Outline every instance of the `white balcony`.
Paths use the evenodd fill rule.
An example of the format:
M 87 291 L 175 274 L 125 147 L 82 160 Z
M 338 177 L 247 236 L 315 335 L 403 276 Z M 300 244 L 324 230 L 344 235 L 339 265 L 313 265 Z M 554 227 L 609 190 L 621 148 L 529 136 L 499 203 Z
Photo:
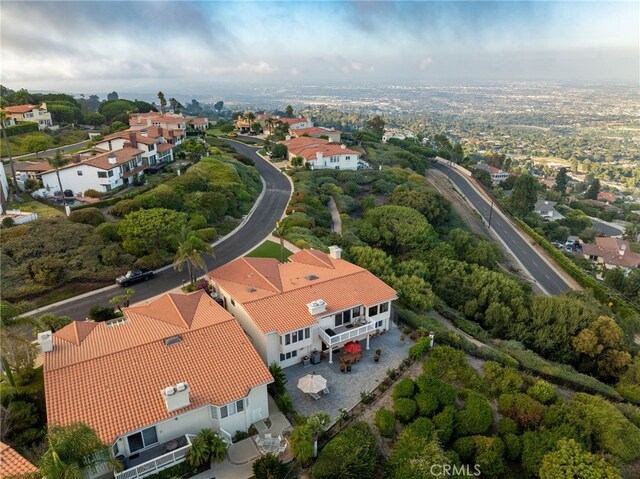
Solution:
M 191 446 L 191 441 L 196 436 L 188 434 L 182 437 L 187 440 L 185 445 L 168 452 L 164 452 L 171 442 L 176 442 L 180 439 L 157 446 L 147 451 L 143 451 L 140 456 L 152 456 L 157 453 L 163 453 L 143 462 L 131 466 L 123 471 L 114 474 L 115 479 L 136 479 L 145 477 L 163 470 L 185 461 L 185 457 Z
M 375 322 L 368 322 L 367 324 L 349 329 L 343 332 L 331 335 L 325 330 L 320 329 L 319 332 L 320 337 L 325 344 L 330 347 L 336 346 L 349 341 L 359 339 L 376 330 Z

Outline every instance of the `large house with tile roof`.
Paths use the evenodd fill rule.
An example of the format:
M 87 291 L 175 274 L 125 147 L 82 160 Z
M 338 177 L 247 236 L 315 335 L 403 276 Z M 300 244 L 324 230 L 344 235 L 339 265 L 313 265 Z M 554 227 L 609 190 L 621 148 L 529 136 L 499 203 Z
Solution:
M 0 442 L 0 479 L 9 478 L 35 476 L 38 472 L 37 467 L 32 464 L 7 444 Z
M 236 431 L 246 431 L 254 423 L 269 417 L 267 386 L 274 379 L 235 318 L 203 291 L 185 295 L 168 293 L 144 305 L 125 308 L 123 317 L 104 322 L 74 322 L 55 333 L 48 332 L 37 335 L 44 357 L 44 382 L 48 423 L 64 425 L 79 421 L 91 426 L 104 442 L 113 446 L 114 455 L 125 465 L 125 471 L 115 474 L 116 479 L 134 479 L 182 461 L 190 446 L 191 437 L 204 428 L 211 428 L 229 442 Z
M 328 254 L 312 249 L 303 250 L 290 256 L 288 262 L 282 263 L 273 258 L 241 258 L 207 273 L 210 281 L 225 308 L 235 316 L 266 364 L 277 363 L 283 368 L 299 363 L 315 351 L 324 351 L 332 363 L 334 351 L 350 341 L 363 340 L 369 347 L 369 338 L 390 328 L 391 302 L 398 298 L 394 290 L 367 270 L 341 259 L 341 249 L 333 246 Z
M 298 137 L 307 136 L 313 138 L 321 138 L 326 139 L 331 142 L 338 143 L 341 139 L 341 132 L 334 128 L 330 128 L 313 126 L 312 127 L 300 128 L 290 128 L 290 132 L 292 137 Z
M 95 147 L 110 151 L 118 150 L 127 146 L 143 150 L 142 157 L 146 164 L 150 167 L 157 165 L 163 165 L 174 161 L 173 150 L 176 146 L 180 145 L 185 138 L 183 130 L 170 130 L 159 127 L 153 126 L 141 129 L 129 129 L 111 134 L 106 136 L 96 143 Z
M 160 127 L 166 129 L 173 129 L 186 130 L 187 122 L 186 118 L 183 115 L 170 112 L 163 113 L 163 114 L 156 112 L 149 112 L 147 113 L 135 113 L 130 115 L 129 122 L 130 127 L 134 129 L 141 129 L 152 126 Z
M 358 170 L 360 152 L 349 149 L 344 144 L 336 144 L 332 143 L 328 140 L 304 136 L 294 138 L 279 142 L 287 146 L 288 152 L 288 158 L 290 162 L 296 156 L 304 158 L 306 164 L 310 165 L 311 169 L 325 169 Z
M 7 113 L 8 118 L 5 122 L 5 126 L 10 126 L 26 122 L 34 122 L 38 124 L 39 130 L 42 130 L 53 127 L 52 115 L 48 112 L 46 103 L 42 103 L 40 106 L 28 104 L 22 105 L 8 106 L 2 109 L 3 112 Z
M 117 187 L 133 182 L 140 177 L 149 165 L 142 156 L 145 151 L 127 146 L 121 149 L 112 151 L 94 150 L 88 153 L 74 155 L 70 163 L 59 169 L 60 179 L 64 190 L 71 190 L 74 195 L 82 195 L 86 190 L 91 189 L 101 192 L 107 192 Z M 50 169 L 40 174 L 44 188 L 54 192 L 59 190 L 59 184 L 55 169 Z
M 632 251 L 628 242 L 614 237 L 596 237 L 595 244 L 583 244 L 582 251 L 584 257 L 603 265 L 607 269 L 621 268 L 628 273 L 633 269 L 640 267 L 640 254 L 636 253 Z

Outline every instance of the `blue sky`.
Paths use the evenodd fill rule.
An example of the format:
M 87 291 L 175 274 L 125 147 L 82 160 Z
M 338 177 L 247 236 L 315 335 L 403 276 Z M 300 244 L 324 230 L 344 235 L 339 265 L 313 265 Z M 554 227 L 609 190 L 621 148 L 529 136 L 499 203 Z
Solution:
M 204 94 L 210 85 L 241 83 L 248 85 L 356 83 L 361 82 L 444 81 L 453 83 L 477 80 L 517 80 L 638 81 L 640 69 L 640 2 L 257 2 L 53 2 L 1 2 L 2 83 L 10 87 L 81 92 L 118 90 L 145 91 L 169 88 Z

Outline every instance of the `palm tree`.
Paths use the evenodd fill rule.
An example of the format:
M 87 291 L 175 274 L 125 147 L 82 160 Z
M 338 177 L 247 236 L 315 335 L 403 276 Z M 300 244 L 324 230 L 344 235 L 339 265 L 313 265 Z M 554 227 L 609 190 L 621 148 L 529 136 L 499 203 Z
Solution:
M 2 130 L 3 139 L 6 147 L 12 178 L 13 187 L 15 191 L 14 193 L 17 195 L 17 182 L 14 164 L 10 149 L 5 127 L 5 122 L 9 117 L 8 113 L 4 111 L 0 111 L 0 126 Z M 8 199 L 9 197 L 9 192 L 6 192 Z
M 64 192 L 61 181 L 59 173 L 59 169 L 67 165 L 71 160 L 62 156 L 61 150 L 57 150 L 53 158 L 50 158 L 47 160 L 50 166 L 55 169 L 58 181 L 61 194 L 64 202 Z
M 173 263 L 174 269 L 181 271 L 186 262 L 190 281 L 193 285 L 195 281 L 195 269 L 202 269 L 206 271 L 206 263 L 201 253 L 214 255 L 213 248 L 200 237 L 196 231 L 193 231 L 189 226 L 184 226 L 176 236 L 176 239 L 178 244 L 176 254 Z
M 22 339 L 19 334 L 23 326 L 32 326 L 36 328 L 40 328 L 41 324 L 36 318 L 28 316 L 24 317 L 20 316 L 29 309 L 29 304 L 24 302 L 23 303 L 11 304 L 3 300 L 0 304 L 0 345 L 5 345 L 8 338 L 20 340 Z M 12 387 L 16 386 L 15 380 L 12 369 L 7 358 L 5 348 L 1 347 L 2 353 L 0 357 L 1 368 L 8 384 Z M 14 334 L 17 330 L 18 334 Z
M 47 440 L 48 448 L 40 462 L 40 474 L 48 479 L 82 479 L 86 472 L 97 472 L 101 466 L 108 465 L 112 466 L 114 470 L 121 471 L 122 465 L 114 457 L 111 447 L 104 445 L 94 430 L 84 423 L 76 422 L 64 427 L 58 426 L 50 426 L 47 432 Z
M 296 459 L 304 463 L 313 457 L 314 447 L 314 442 L 313 431 L 306 425 L 295 426 L 291 433 L 290 444 L 292 453 Z
M 325 431 L 326 427 L 330 423 L 330 418 L 327 413 L 322 411 L 318 411 L 311 415 L 308 419 L 306 425 L 310 430 L 313 436 L 313 457 L 317 457 L 317 444 L 319 435 Z
M 164 93 L 161 91 L 158 92 L 158 97 L 160 104 L 160 110 L 162 116 L 164 113 L 165 108 L 167 104 L 167 102 Z
M 212 465 L 222 462 L 226 458 L 228 453 L 226 444 L 217 433 L 210 429 L 202 429 L 191 442 L 191 447 L 187 453 L 186 460 L 191 466 L 198 467 L 204 464 L 208 463 Z
M 269 453 L 255 460 L 252 466 L 253 472 L 256 479 L 282 479 L 286 477 L 286 470 L 287 468 L 281 460 L 275 455 L 271 453 Z

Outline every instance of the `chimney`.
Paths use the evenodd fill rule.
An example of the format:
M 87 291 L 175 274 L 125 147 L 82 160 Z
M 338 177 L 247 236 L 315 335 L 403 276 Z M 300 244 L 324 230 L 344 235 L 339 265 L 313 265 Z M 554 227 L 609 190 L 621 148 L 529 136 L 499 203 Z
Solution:
M 286 135 L 285 137 L 285 141 L 287 141 L 291 140 L 292 136 L 291 138 L 291 135 Z
M 140 132 L 141 136 L 142 136 L 146 138 L 148 137 L 148 133 L 147 130 L 143 130 Z
M 129 148 L 133 147 L 133 146 L 130 141 L 125 141 L 123 144 L 123 148 Z
M 341 148 L 344 149 L 346 149 L 346 145 L 345 144 L 341 144 Z
M 108 162 L 111 164 L 117 164 L 117 159 L 115 155 L 110 155 L 108 158 Z
M 307 304 L 308 309 L 310 314 L 315 315 L 320 314 L 325 312 L 326 310 L 327 303 L 325 301 L 320 299 Z
M 51 330 L 47 331 L 38 333 L 37 338 L 38 343 L 40 346 L 43 353 L 49 352 L 53 351 L 52 332 Z
M 81 158 L 80 154 L 74 154 L 73 156 L 72 154 L 72 159 L 73 163 L 80 163 L 81 159 Z
M 329 256 L 334 259 L 341 259 L 341 255 L 342 249 L 339 247 L 335 245 L 329 247 Z
M 620 256 L 624 256 L 626 251 L 626 246 L 625 244 L 621 244 L 619 250 L 619 254 Z
M 135 148 L 137 148 L 137 141 L 136 132 L 134 131 L 129 131 L 129 133 L 128 137 L 132 147 Z
M 190 397 L 189 399 L 190 388 L 186 382 L 182 382 L 175 385 L 169 386 L 160 391 L 165 403 L 168 413 L 185 407 L 190 405 Z

